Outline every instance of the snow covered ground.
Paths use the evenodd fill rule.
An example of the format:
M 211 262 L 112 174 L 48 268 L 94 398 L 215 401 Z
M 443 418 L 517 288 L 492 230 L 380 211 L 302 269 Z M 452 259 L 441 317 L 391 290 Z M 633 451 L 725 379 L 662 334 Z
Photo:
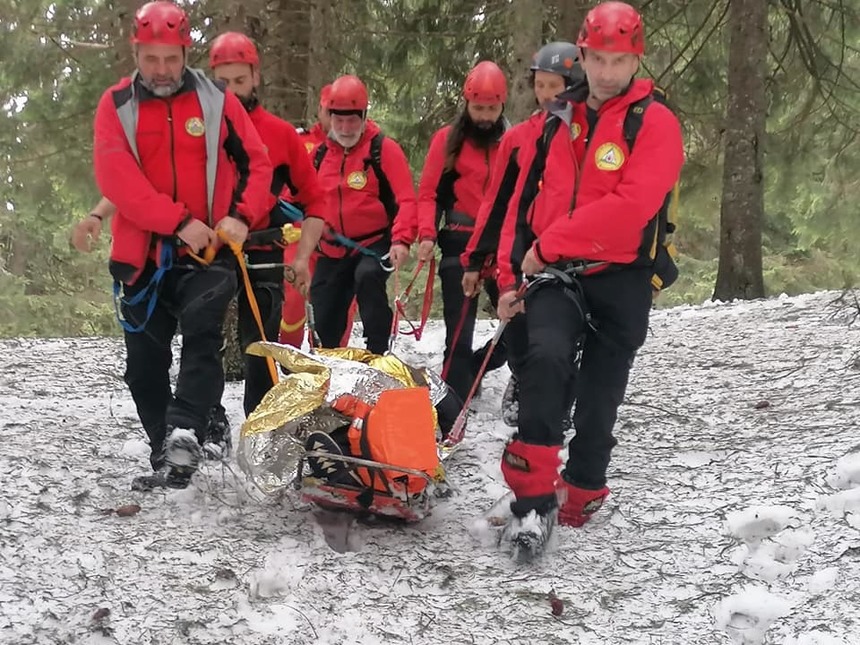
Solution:
M 358 523 L 351 528 L 349 553 L 330 549 L 310 510 L 290 492 L 278 500 L 262 499 L 233 464 L 209 466 L 189 490 L 152 494 L 131 493 L 128 482 L 147 468 L 146 447 L 122 378 L 122 346 L 116 340 L 8 340 L 0 345 L 0 642 L 18 645 L 56 643 L 155 645 L 222 643 L 238 644 L 512 643 L 655 644 L 768 643 L 798 645 L 853 645 L 860 640 L 860 326 L 831 304 L 838 294 L 828 293 L 750 303 L 680 308 L 654 312 L 651 338 L 638 359 L 617 428 L 618 444 L 610 470 L 611 497 L 594 521 L 582 529 L 558 529 L 555 549 L 531 567 L 515 565 L 474 530 L 475 518 L 504 492 L 497 460 L 509 431 L 496 416 L 507 371 L 490 374 L 472 417 L 469 444 L 452 458 L 449 471 L 459 493 L 417 526 Z M 441 327 L 432 326 L 420 344 L 399 340 L 399 353 L 418 362 L 440 363 Z M 232 383 L 224 396 L 237 434 L 241 420 L 240 386 Z M 561 617 L 551 615 L 550 591 L 564 603 Z M 142 509 L 124 517 L 110 511 L 134 503 Z M 488 337 L 495 324 L 486 322 L 479 335 Z

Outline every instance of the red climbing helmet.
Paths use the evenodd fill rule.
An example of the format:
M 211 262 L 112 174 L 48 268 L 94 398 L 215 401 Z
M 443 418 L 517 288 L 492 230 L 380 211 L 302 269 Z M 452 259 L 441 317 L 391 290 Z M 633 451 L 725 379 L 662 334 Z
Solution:
M 327 100 L 323 104 L 328 110 L 343 111 L 366 110 L 369 102 L 367 89 L 363 82 L 357 77 L 353 75 L 345 75 L 338 78 L 332 83 Z
M 181 8 L 171 2 L 159 0 L 145 4 L 135 14 L 131 39 L 132 44 L 152 44 L 177 45 L 188 48 L 192 43 L 187 15 Z
M 244 63 L 255 67 L 259 65 L 259 56 L 256 48 L 250 38 L 240 32 L 227 32 L 217 37 L 213 42 L 209 51 L 209 65 L 211 69 L 221 65 L 232 63 Z
M 644 54 L 645 44 L 644 24 L 641 16 L 636 9 L 624 2 L 611 1 L 602 3 L 589 11 L 581 27 L 576 44 L 579 48 L 599 50 L 618 53 L 629 53 L 642 56 Z
M 507 96 L 507 80 L 503 71 L 494 63 L 490 61 L 481 61 L 468 74 L 464 84 L 463 95 L 466 100 L 474 104 L 492 105 L 506 102 Z

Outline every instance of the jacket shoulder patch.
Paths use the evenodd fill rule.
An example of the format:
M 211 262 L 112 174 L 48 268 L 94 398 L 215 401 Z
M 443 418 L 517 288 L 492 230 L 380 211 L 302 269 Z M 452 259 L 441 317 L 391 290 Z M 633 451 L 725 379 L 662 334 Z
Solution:
M 204 121 L 200 118 L 195 116 L 188 119 L 185 124 L 185 129 L 188 134 L 195 137 L 202 137 L 205 133 L 205 128 Z
M 625 155 L 619 146 L 614 143 L 609 142 L 599 146 L 595 154 L 595 163 L 600 170 L 609 171 L 616 171 L 620 169 L 625 161 Z
M 367 176 L 365 172 L 361 171 L 353 171 L 347 176 L 346 182 L 348 187 L 354 190 L 361 190 L 367 185 Z

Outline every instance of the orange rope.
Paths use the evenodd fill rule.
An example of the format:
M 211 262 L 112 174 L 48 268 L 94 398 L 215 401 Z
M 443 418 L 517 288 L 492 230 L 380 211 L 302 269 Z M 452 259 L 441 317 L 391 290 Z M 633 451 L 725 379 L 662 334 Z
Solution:
M 237 243 L 229 238 L 220 230 L 217 231 L 219 237 L 231 250 L 235 255 L 242 273 L 246 294 L 251 310 L 253 314 L 262 340 L 267 340 L 259 308 L 251 283 L 241 244 Z M 266 360 L 268 368 L 273 385 L 279 384 L 279 379 L 277 369 L 274 360 L 271 356 L 266 356 Z M 204 252 L 204 260 L 208 258 L 214 258 L 215 250 L 210 247 Z M 210 259 L 208 263 L 212 263 Z

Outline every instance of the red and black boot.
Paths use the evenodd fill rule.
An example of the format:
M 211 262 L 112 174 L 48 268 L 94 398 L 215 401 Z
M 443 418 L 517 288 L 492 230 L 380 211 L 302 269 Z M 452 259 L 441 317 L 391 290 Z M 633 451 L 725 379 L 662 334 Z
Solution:
M 515 498 L 510 505 L 512 516 L 502 535 L 502 539 L 510 542 L 515 558 L 521 561 L 529 561 L 542 553 L 556 522 L 557 504 L 555 489 L 560 463 L 560 445 L 548 446 L 523 443 L 516 434 L 503 453 L 501 468 L 503 475 Z
M 556 490 L 559 510 L 558 515 L 558 521 L 562 526 L 580 527 L 590 520 L 594 514 L 599 510 L 610 493 L 609 489 L 605 485 L 599 489 L 586 489 L 573 485 L 562 476 L 557 479 Z

